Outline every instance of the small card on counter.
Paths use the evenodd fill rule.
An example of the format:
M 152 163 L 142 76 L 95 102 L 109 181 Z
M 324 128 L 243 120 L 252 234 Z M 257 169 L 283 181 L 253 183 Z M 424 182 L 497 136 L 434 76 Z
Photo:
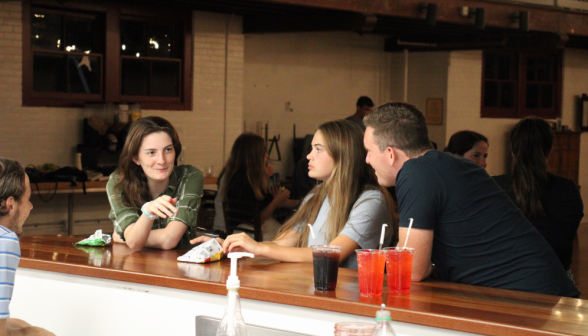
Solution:
M 221 245 L 217 241 L 216 239 L 212 239 L 193 248 L 185 254 L 177 258 L 178 261 L 181 261 L 197 263 L 209 263 L 209 262 L 221 260 L 224 255 Z

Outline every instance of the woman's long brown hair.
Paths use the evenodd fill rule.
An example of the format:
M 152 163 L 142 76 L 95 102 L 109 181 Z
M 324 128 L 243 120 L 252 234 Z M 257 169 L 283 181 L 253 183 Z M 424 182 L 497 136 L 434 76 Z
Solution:
M 175 153 L 175 160 L 174 165 L 177 165 L 177 159 L 181 152 L 182 147 L 177 133 L 172 124 L 163 118 L 154 116 L 141 118 L 132 123 L 122 151 L 120 156 L 118 169 L 120 177 L 117 186 L 122 186 L 122 200 L 124 205 L 137 208 L 141 208 L 144 203 L 150 201 L 152 197 L 149 191 L 146 177 L 141 166 L 137 165 L 132 159 L 137 157 L 144 137 L 153 133 L 164 132 L 168 134 L 172 140 Z
M 547 188 L 548 181 L 547 160 L 553 145 L 553 135 L 550 125 L 543 119 L 536 117 L 527 117 L 516 124 L 511 131 L 510 136 L 513 156 L 512 167 L 513 190 L 515 197 L 515 202 L 527 219 L 545 214 L 541 200 Z
M 224 185 L 222 199 L 226 201 L 226 190 L 235 176 L 244 172 L 258 200 L 264 199 L 264 195 L 267 191 L 267 183 L 268 177 L 265 168 L 265 158 L 266 152 L 264 139 L 260 136 L 252 133 L 242 133 L 235 141 L 231 150 L 230 156 L 218 179 L 224 178 Z
M 309 228 L 306 223 L 314 223 L 324 200 L 328 196 L 331 208 L 326 221 L 326 238 L 329 243 L 336 238 L 346 225 L 351 211 L 355 203 L 365 190 L 380 190 L 385 197 L 389 216 L 388 223 L 395 234 L 392 244 L 397 241 L 398 224 L 396 206 L 387 190 L 378 184 L 373 168 L 365 163 L 366 153 L 363 143 L 363 133 L 359 126 L 350 121 L 344 120 L 338 120 L 324 123 L 320 125 L 317 132 L 321 132 L 326 144 L 325 148 L 334 161 L 334 167 L 329 178 L 312 190 L 310 198 L 300 208 L 281 228 L 277 238 L 283 237 L 288 231 L 302 224 L 303 228 L 298 243 L 298 247 L 306 247 L 308 243 Z

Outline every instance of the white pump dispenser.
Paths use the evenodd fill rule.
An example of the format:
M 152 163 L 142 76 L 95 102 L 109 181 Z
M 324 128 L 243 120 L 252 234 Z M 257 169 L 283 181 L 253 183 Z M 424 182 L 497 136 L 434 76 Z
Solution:
M 231 267 L 230 274 L 226 282 L 228 302 L 224 315 L 217 330 L 216 336 L 246 336 L 247 334 L 246 326 L 240 310 L 240 300 L 238 292 L 240 285 L 240 281 L 237 275 L 237 259 L 244 257 L 254 258 L 254 254 L 243 252 L 234 252 L 228 254 L 227 258 L 231 259 Z

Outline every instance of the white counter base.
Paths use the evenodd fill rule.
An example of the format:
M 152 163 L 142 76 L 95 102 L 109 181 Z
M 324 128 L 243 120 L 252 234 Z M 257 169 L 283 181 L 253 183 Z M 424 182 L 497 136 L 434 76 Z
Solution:
M 11 317 L 22 319 L 34 325 L 42 327 L 53 332 L 58 336 L 130 336 L 134 335 L 149 336 L 195 336 L 195 316 L 200 315 L 223 317 L 226 296 L 148 285 L 21 268 L 17 271 L 14 293 L 10 307 Z M 251 324 L 315 335 L 332 336 L 335 322 L 374 322 L 373 318 L 246 299 L 240 299 L 243 316 L 246 322 Z M 393 321 L 394 330 L 398 336 L 465 336 L 474 334 Z

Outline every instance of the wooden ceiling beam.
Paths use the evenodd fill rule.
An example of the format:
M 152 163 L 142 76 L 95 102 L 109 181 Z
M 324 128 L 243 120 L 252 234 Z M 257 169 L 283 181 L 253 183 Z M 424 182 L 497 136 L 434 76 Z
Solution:
M 468 25 L 474 21 L 466 17 L 460 16 L 460 8 L 466 6 L 472 8 L 480 7 L 485 9 L 485 22 L 487 27 L 518 29 L 518 23 L 513 23 L 510 18 L 512 14 L 523 10 L 529 12 L 529 30 L 548 32 L 564 35 L 570 34 L 582 36 L 588 36 L 588 13 L 561 9 L 552 7 L 506 1 L 474 0 L 427 0 L 438 5 L 437 22 Z M 364 13 L 368 13 L 378 16 L 388 16 L 419 19 L 424 19 L 425 15 L 419 11 L 418 6 L 424 0 L 348 0 L 344 1 L 336 0 L 259 0 L 255 2 L 302 6 L 316 8 Z
M 243 29 L 244 33 L 270 33 L 293 32 L 330 31 L 353 31 L 361 33 L 374 31 L 373 30 L 377 22 L 376 16 L 358 13 L 348 12 L 342 12 L 338 13 L 318 13 L 299 15 L 301 14 L 262 16 L 245 16 L 243 20 Z

